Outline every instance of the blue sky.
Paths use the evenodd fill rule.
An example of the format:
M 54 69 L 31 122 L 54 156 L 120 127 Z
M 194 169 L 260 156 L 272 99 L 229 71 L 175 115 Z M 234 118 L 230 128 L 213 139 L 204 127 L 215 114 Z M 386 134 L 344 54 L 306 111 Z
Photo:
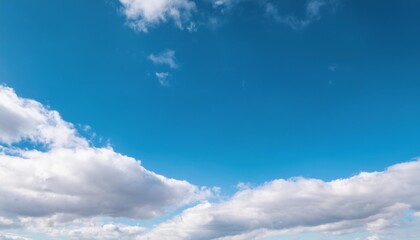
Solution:
M 0 1 L 0 82 L 14 90 L 18 96 L 33 99 L 58 112 L 95 146 L 100 147 L 110 144 L 115 151 L 140 160 L 144 168 L 171 178 L 185 180 L 198 186 L 220 187 L 223 198 L 237 193 L 237 184 L 242 182 L 257 186 L 276 179 L 287 179 L 298 176 L 326 181 L 354 176 L 363 171 L 383 171 L 390 166 L 419 157 L 420 134 L 420 31 L 419 1 L 308 0 L 260 1 L 247 0 L 203 1 L 183 0 L 172 1 L 169 13 L 164 7 L 148 8 L 151 0 L 59 1 L 50 0 L 36 1 Z

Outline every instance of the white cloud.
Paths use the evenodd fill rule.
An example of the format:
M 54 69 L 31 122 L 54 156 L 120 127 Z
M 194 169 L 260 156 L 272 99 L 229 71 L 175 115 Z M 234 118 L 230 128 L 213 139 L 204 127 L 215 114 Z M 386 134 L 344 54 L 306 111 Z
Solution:
M 236 4 L 244 0 L 212 0 L 214 6 L 227 6 L 229 7 L 233 5 L 234 4 Z
M 380 239 L 377 235 L 374 235 L 367 237 L 366 240 L 380 240 Z
M 324 0 L 309 0 L 306 7 L 306 12 L 309 18 L 315 18 L 319 17 L 320 12 L 321 8 L 327 4 L 328 3 Z
M 32 240 L 29 238 L 24 237 L 11 234 L 1 234 L 0 232 L 0 240 Z
M 198 28 L 196 23 L 192 22 L 189 22 L 191 23 L 187 26 L 187 30 L 190 32 L 196 32 L 199 30 L 197 30 Z
M 373 232 L 394 226 L 401 220 L 401 216 L 409 209 L 416 211 L 420 210 L 420 161 L 414 161 L 395 165 L 382 172 L 362 173 L 354 177 L 327 182 L 315 179 L 298 178 L 289 180 L 274 180 L 256 188 L 239 191 L 229 200 L 218 203 L 204 203 L 186 210 L 178 216 L 159 225 L 139 239 L 204 239 L 249 239 L 249 236 L 274 235 L 284 232 L 301 232 L 310 231 L 340 234 L 362 229 Z
M 57 112 L 48 109 L 36 101 L 18 97 L 11 88 L 0 86 L 0 197 L 0 227 L 12 227 L 17 224 L 25 223 L 21 218 L 38 218 L 63 214 L 72 218 L 104 216 L 138 218 L 145 219 L 162 215 L 165 211 L 209 196 L 210 191 L 193 185 L 187 182 L 168 178 L 147 170 L 141 166 L 140 161 L 116 152 L 111 147 L 99 148 L 91 146 L 86 139 L 78 136 L 72 124 L 64 121 Z M 41 150 L 21 148 L 19 142 L 25 139 L 31 141 L 29 145 L 35 142 L 49 146 L 46 150 Z
M 168 76 L 169 78 L 170 74 L 166 72 L 156 72 L 155 74 L 161 86 L 169 86 L 169 81 Z
M 57 213 L 70 213 L 79 216 L 89 216 L 104 215 L 116 217 L 151 218 L 163 214 L 166 209 L 188 203 L 194 200 L 200 192 L 198 188 L 186 182 L 163 177 L 145 169 L 135 159 L 119 154 L 108 148 L 81 147 L 73 149 L 56 148 L 47 152 L 33 151 L 19 151 L 19 156 L 11 156 L 6 153 L 0 153 L 0 181 L 2 185 L 0 189 L 0 213 L 5 216 L 45 216 Z
M 138 31 L 147 32 L 150 27 L 157 25 L 163 22 L 170 20 L 174 21 L 178 28 L 183 29 L 185 22 L 188 22 L 191 17 L 193 11 L 195 11 L 196 6 L 194 2 L 189 0 L 119 0 L 123 6 L 123 11 L 128 21 L 129 26 Z
M 299 30 L 304 28 L 316 20 L 320 19 L 322 9 L 332 5 L 336 5 L 338 0 L 308 0 L 304 6 L 305 12 L 303 17 L 297 17 L 292 14 L 285 14 L 280 12 L 281 7 L 277 5 L 277 1 L 266 0 L 262 1 L 256 0 L 206 0 L 202 2 L 211 4 L 217 11 L 212 14 L 201 9 L 199 14 L 193 14 L 198 10 L 194 0 L 119 0 L 122 5 L 122 9 L 125 16 L 130 27 L 138 31 L 147 32 L 150 28 L 172 20 L 179 29 L 186 29 L 190 32 L 197 32 L 197 21 L 200 25 L 204 22 L 208 22 L 209 27 L 214 27 L 215 20 L 219 19 L 221 13 L 229 12 L 225 10 L 232 9 L 242 2 L 251 2 L 264 7 L 266 15 L 270 16 L 277 22 L 286 24 L 295 30 Z
M 121 218 L 145 219 L 160 216 L 166 211 L 211 196 L 210 190 L 197 187 L 187 182 L 164 177 L 143 168 L 138 160 L 116 152 L 111 148 L 95 148 L 85 139 L 78 135 L 72 124 L 64 121 L 58 113 L 33 100 L 18 97 L 11 88 L 0 86 L 0 168 L 0 229 L 18 229 L 46 234 L 57 238 L 68 237 L 81 239 L 256 239 L 289 233 L 312 232 L 334 234 L 344 234 L 356 231 L 368 231 L 367 240 L 388 239 L 381 236 L 393 236 L 389 239 L 410 239 L 396 236 L 409 236 L 415 239 L 419 236 L 419 228 L 406 228 L 411 230 L 410 235 L 388 234 L 390 230 L 404 225 L 401 221 L 408 212 L 415 218 L 411 224 L 417 224 L 420 210 L 420 160 L 394 165 L 382 172 L 361 173 L 353 177 L 327 182 L 316 179 L 297 178 L 286 180 L 280 179 L 271 181 L 257 187 L 247 184 L 238 184 L 239 191 L 229 199 L 215 203 L 205 202 L 185 210 L 177 216 L 160 224 L 149 230 L 141 226 L 117 222 Z M 46 150 L 19 148 L 21 140 L 47 145 Z M 0 239 L 25 239 L 14 235 L 0 234 Z
M 137 226 L 132 226 L 117 224 L 112 224 L 98 225 L 94 224 L 93 226 L 85 226 L 80 228 L 70 229 L 64 228 L 59 232 L 52 233 L 51 235 L 60 236 L 69 236 L 78 239 L 96 239 L 100 240 L 105 239 L 133 239 L 137 236 L 144 232 L 144 228 Z
M 118 239 L 122 240 L 126 239 L 128 240 L 133 239 L 144 232 L 146 228 L 136 225 L 130 225 L 111 222 L 113 221 L 104 221 L 97 218 L 79 219 L 68 222 L 60 223 L 57 218 L 39 219 L 33 222 L 31 229 L 34 232 L 41 232 L 58 239 L 65 237 L 70 237 L 74 239 L 90 239 L 88 240 L 96 239 L 100 240 L 105 239 Z
M 156 64 L 166 65 L 173 69 L 178 67 L 178 66 L 177 62 L 176 64 L 175 51 L 169 49 L 157 54 L 151 54 L 148 56 L 149 60 Z
M 38 102 L 28 99 L 18 98 L 12 89 L 0 85 L 0 143 L 9 144 L 17 143 L 23 140 L 30 140 L 34 142 L 43 144 L 54 147 L 60 147 L 88 146 L 88 144 L 86 140 L 78 136 L 72 124 L 69 123 L 62 120 L 58 112 L 49 110 Z

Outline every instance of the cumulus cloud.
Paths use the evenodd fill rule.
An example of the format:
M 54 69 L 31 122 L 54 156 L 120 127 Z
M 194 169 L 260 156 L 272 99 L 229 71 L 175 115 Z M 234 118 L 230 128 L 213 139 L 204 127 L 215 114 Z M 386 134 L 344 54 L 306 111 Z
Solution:
M 361 173 L 353 177 L 329 182 L 313 179 L 298 178 L 289 180 L 274 180 L 256 188 L 241 190 L 230 199 L 219 203 L 204 203 L 186 210 L 178 216 L 159 225 L 139 239 L 248 239 L 287 232 L 298 232 L 313 231 L 340 234 L 359 229 L 370 231 L 376 231 L 397 225 L 403 214 L 410 210 L 418 211 L 420 207 L 420 160 L 392 166 L 383 172 Z
M 12 89 L 0 85 L 0 143 L 11 145 L 11 144 L 20 142 L 24 140 L 29 140 L 37 143 L 41 143 L 47 146 L 58 147 L 69 147 L 82 146 L 86 147 L 88 144 L 86 140 L 78 136 L 72 124 L 62 120 L 58 112 L 56 111 L 49 110 L 41 104 L 33 100 L 20 98 L 16 95 Z
M 199 192 L 198 188 L 186 182 L 166 178 L 144 169 L 136 159 L 119 154 L 108 148 L 83 148 L 74 149 L 58 148 L 47 152 L 35 151 L 21 151 L 18 156 L 11 156 L 4 152 L 0 154 L 0 181 L 2 185 L 0 189 L 0 213 L 4 216 L 45 216 L 57 213 L 71 213 L 80 216 L 89 216 L 104 215 L 118 217 L 149 218 L 161 215 L 167 207 L 172 207 L 187 203 L 193 200 Z
M 31 218 L 46 217 L 58 214 L 70 215 L 74 218 L 102 216 L 123 217 L 146 219 L 162 215 L 165 211 L 209 196 L 210 191 L 193 185 L 187 182 L 168 178 L 157 174 L 142 167 L 140 161 L 116 152 L 110 147 L 99 148 L 93 146 L 85 139 L 77 135 L 73 125 L 63 120 L 57 112 L 49 109 L 38 102 L 18 97 L 11 88 L 0 86 L 0 224 L 5 227 L 23 222 L 15 220 L 27 217 Z M 25 140 L 48 146 L 43 150 L 20 147 L 20 142 Z
M 168 210 L 208 198 L 213 193 L 208 189 L 198 187 L 187 182 L 168 178 L 145 169 L 138 160 L 118 153 L 109 147 L 95 147 L 77 133 L 72 124 L 63 120 L 59 114 L 38 102 L 19 97 L 11 88 L 0 86 L 0 193 L 0 229 L 19 229 L 46 234 L 58 238 L 67 237 L 81 239 L 255 239 L 291 233 L 314 232 L 338 235 L 359 231 L 367 231 L 366 239 L 386 239 L 384 231 L 403 227 L 402 219 L 407 219 L 407 213 L 413 219 L 406 229 L 413 231 L 410 235 L 389 235 L 394 239 L 415 239 L 419 237 L 418 227 L 412 230 L 411 226 L 419 226 L 420 198 L 420 160 L 394 165 L 381 172 L 364 172 L 352 177 L 327 182 L 317 179 L 295 178 L 286 180 L 277 179 L 256 187 L 250 184 L 239 184 L 237 193 L 227 199 L 214 202 L 204 202 L 188 208 L 178 215 L 149 229 L 138 225 L 118 222 L 118 219 L 145 219 L 160 216 Z M 21 141 L 45 145 L 44 150 L 20 146 Z M 0 239 L 26 239 L 15 235 L 0 234 Z
M 176 63 L 175 52 L 176 51 L 168 49 L 158 54 L 150 54 L 147 58 L 155 64 L 166 65 L 173 69 L 178 67 L 178 64 Z
M 147 32 L 149 28 L 159 24 L 163 22 L 172 21 L 175 23 L 178 28 L 183 29 L 185 23 L 189 21 L 193 12 L 196 8 L 195 2 L 188 0 L 119 0 L 123 7 L 123 11 L 128 21 L 129 26 L 138 31 Z

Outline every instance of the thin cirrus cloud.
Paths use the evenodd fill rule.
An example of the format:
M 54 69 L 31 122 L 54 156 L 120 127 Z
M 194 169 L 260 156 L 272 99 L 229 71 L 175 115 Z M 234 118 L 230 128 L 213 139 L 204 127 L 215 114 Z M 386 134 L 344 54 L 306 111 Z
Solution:
M 63 120 L 58 113 L 33 100 L 18 97 L 13 89 L 0 85 L 0 183 L 0 228 L 14 227 L 22 224 L 23 218 L 44 218 L 58 215 L 65 216 L 69 220 L 80 218 L 101 216 L 146 219 L 160 216 L 167 211 L 198 200 L 208 198 L 211 194 L 211 190 L 200 188 L 185 181 L 168 178 L 150 171 L 141 166 L 140 161 L 116 152 L 110 147 L 94 147 L 85 139 L 79 135 L 73 125 Z
M 177 27 L 182 30 L 186 29 L 190 32 L 197 32 L 197 22 L 202 23 L 199 25 L 207 25 L 202 22 L 214 21 L 219 16 L 207 13 L 201 9 L 197 9 L 197 4 L 192 0 L 119 0 L 122 6 L 122 10 L 127 20 L 128 26 L 137 31 L 144 32 L 148 32 L 150 28 L 158 26 L 160 24 L 168 22 L 174 22 Z M 305 10 L 304 16 L 298 17 L 291 13 L 280 13 L 281 5 L 274 1 L 242 0 L 209 0 L 203 2 L 211 4 L 214 8 L 224 10 L 218 13 L 223 15 L 225 7 L 231 9 L 242 2 L 252 2 L 258 6 L 263 8 L 265 15 L 271 18 L 275 21 L 286 25 L 295 30 L 299 30 L 305 28 L 313 22 L 320 19 L 322 9 L 331 6 L 337 5 L 338 0 L 308 0 L 303 7 Z M 200 12 L 200 14 L 195 13 Z
M 299 18 L 295 16 L 290 14 L 286 15 L 279 13 L 279 8 L 272 3 L 268 2 L 264 3 L 265 13 L 267 16 L 273 19 L 277 22 L 282 23 L 287 25 L 291 28 L 295 30 L 300 30 L 307 27 L 313 22 L 321 18 L 321 10 L 329 6 L 333 6 L 337 4 L 336 0 L 309 0 L 306 4 L 304 14 L 304 16 Z

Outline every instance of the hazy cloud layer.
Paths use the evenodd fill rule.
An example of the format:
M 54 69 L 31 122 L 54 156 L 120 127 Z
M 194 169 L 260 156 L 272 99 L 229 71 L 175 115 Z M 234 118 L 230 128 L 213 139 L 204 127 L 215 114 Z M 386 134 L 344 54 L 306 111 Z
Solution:
M 0 232 L 0 240 L 31 240 L 33 239 L 28 238 L 15 235 L 9 234 L 1 234 Z

